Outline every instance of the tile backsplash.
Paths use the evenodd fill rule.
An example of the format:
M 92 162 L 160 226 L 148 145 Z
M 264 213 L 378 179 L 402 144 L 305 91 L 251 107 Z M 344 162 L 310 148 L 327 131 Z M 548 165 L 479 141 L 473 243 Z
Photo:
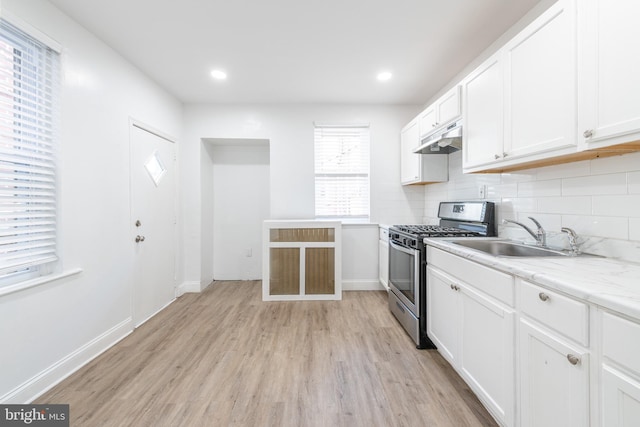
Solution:
M 501 226 L 502 219 L 513 219 L 532 226 L 529 216 L 535 217 L 547 231 L 550 246 L 567 247 L 566 236 L 560 233 L 561 227 L 571 227 L 580 236 L 581 250 L 613 257 L 640 262 L 640 152 L 617 156 L 524 170 L 510 173 L 494 174 L 462 174 L 462 155 L 460 151 L 449 155 L 449 182 L 425 186 L 425 223 L 437 223 L 437 209 L 440 201 L 464 200 L 480 200 L 481 189 L 485 191 L 486 199 L 496 203 L 500 236 L 531 240 L 528 234 L 516 226 Z

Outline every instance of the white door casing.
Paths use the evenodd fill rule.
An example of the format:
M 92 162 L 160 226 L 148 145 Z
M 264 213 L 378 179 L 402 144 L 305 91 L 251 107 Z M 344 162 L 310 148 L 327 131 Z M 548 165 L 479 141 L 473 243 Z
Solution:
M 135 245 L 135 255 L 133 271 L 132 314 L 134 324 L 136 328 L 175 299 L 175 258 L 176 236 L 175 196 L 176 186 L 175 145 L 169 139 L 151 131 L 136 123 L 132 123 L 130 130 L 131 210 L 131 244 Z

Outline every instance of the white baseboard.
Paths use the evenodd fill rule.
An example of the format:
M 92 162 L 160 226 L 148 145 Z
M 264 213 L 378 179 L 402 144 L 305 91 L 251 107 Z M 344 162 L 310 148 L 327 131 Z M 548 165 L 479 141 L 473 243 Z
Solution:
M 377 280 L 342 280 L 342 291 L 380 291 L 385 289 L 381 283 Z
M 213 279 L 209 280 L 200 282 L 196 281 L 188 281 L 184 282 L 176 287 L 175 294 L 176 298 L 181 296 L 186 293 L 199 293 L 203 291 L 211 285 L 215 281 Z
M 199 293 L 204 289 L 199 281 L 188 281 L 182 283 L 176 287 L 176 297 L 179 297 L 186 293 Z
M 139 327 L 155 316 L 166 308 L 177 299 L 175 298 L 174 298 L 159 309 L 155 312 L 143 320 L 138 324 L 134 324 L 134 328 L 138 328 Z
M 129 317 L 94 339 L 33 377 L 15 389 L 0 397 L 0 404 L 6 404 L 13 403 L 22 404 L 31 402 L 50 389 L 75 372 L 96 357 L 130 334 L 133 330 L 133 323 L 131 318 Z

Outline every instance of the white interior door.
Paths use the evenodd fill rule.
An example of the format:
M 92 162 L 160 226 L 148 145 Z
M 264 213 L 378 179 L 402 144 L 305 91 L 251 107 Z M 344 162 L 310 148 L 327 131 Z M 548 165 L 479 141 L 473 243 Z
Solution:
M 175 298 L 175 184 L 176 176 L 174 143 L 164 138 L 143 129 L 134 124 L 131 128 L 130 146 L 131 168 L 131 182 L 132 242 L 135 246 L 135 254 L 132 310 L 134 323 L 137 327 L 160 310 Z

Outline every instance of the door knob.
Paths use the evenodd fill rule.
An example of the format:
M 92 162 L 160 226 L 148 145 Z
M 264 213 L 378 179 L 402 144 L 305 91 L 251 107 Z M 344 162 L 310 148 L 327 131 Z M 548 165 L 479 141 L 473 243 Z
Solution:
M 137 243 L 142 242 L 145 240 L 145 237 L 140 235 L 137 235 L 135 239 L 136 244 Z

